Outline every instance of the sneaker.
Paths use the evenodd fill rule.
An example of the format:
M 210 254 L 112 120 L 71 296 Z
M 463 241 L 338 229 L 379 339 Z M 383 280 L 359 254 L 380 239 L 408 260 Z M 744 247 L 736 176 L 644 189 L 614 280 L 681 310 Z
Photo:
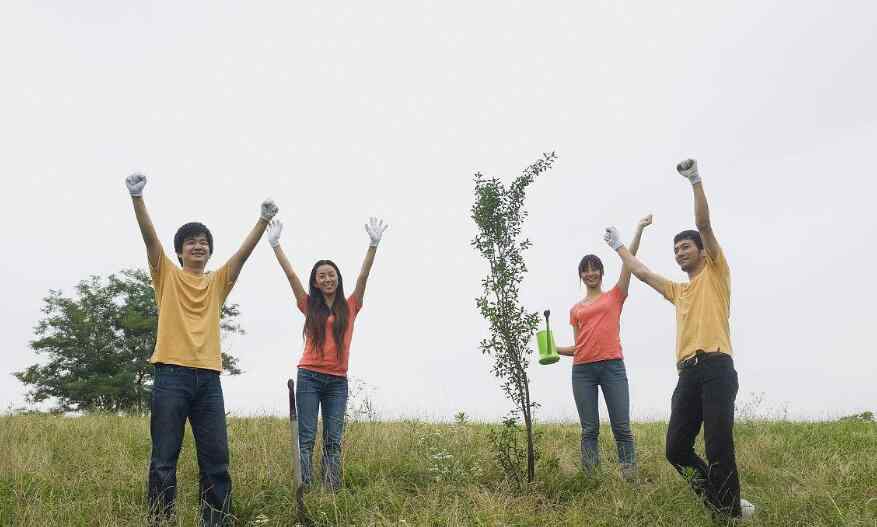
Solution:
M 740 501 L 741 516 L 740 517 L 741 520 L 747 520 L 751 518 L 754 514 L 756 508 L 754 504 L 745 499 L 741 498 Z

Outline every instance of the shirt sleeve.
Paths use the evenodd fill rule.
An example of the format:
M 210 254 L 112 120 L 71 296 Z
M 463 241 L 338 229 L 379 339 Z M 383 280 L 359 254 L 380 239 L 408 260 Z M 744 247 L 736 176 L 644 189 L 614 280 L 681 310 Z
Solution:
M 307 314 L 307 309 L 309 301 L 309 295 L 306 294 L 302 299 L 302 300 L 297 303 L 297 306 L 301 313 L 306 314 Z
M 668 280 L 664 283 L 662 292 L 663 296 L 670 302 L 675 305 L 677 300 L 681 294 L 683 285 L 679 283 Z
M 707 263 L 722 280 L 728 282 L 730 281 L 730 270 L 723 251 L 720 249 L 713 254 L 708 253 L 706 257 Z
M 230 280 L 228 262 L 214 272 L 215 273 L 214 282 L 215 286 L 220 288 L 220 297 L 223 303 L 231 291 L 235 283 L 235 281 Z
M 149 265 L 150 274 L 152 279 L 153 288 L 155 293 L 155 302 L 157 307 L 160 307 L 161 301 L 166 280 L 170 272 L 172 272 L 174 265 L 169 259 L 166 254 L 162 251 L 156 266 Z

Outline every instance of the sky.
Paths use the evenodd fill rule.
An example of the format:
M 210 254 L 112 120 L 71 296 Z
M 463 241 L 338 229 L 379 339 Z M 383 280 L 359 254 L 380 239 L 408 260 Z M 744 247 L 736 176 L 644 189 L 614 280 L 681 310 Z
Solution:
M 476 232 L 471 216 L 475 171 L 509 182 L 544 152 L 556 151 L 559 160 L 527 192 L 525 234 L 532 242 L 520 299 L 529 311 L 550 310 L 559 345 L 572 343 L 567 310 L 585 294 L 575 272 L 580 257 L 592 252 L 604 259 L 608 289 L 620 270 L 619 260 L 601 239 L 605 226 L 616 225 L 627 241 L 638 219 L 652 212 L 656 222 L 646 230 L 638 255 L 652 269 L 676 281 L 686 280 L 672 258 L 672 236 L 694 224 L 690 185 L 673 169 L 681 158 L 697 158 L 718 239 L 726 251 L 732 274 L 732 339 L 740 382 L 738 407 L 763 416 L 826 420 L 877 408 L 874 287 L 874 154 L 877 141 L 876 4 L 867 2 L 677 2 L 674 7 L 650 1 L 540 2 L 337 2 L 309 6 L 294 2 L 5 2 L 0 9 L 1 260 L 3 358 L 0 364 L 0 411 L 25 405 L 25 388 L 11 374 L 43 359 L 28 347 L 49 289 L 72 294 L 76 282 L 147 264 L 124 178 L 136 170 L 148 175 L 144 199 L 168 254 L 176 227 L 191 220 L 207 223 L 216 241 L 210 268 L 217 268 L 235 251 L 258 218 L 261 200 L 271 196 L 280 208 L 284 249 L 300 275 L 321 257 L 337 261 L 351 290 L 369 243 L 363 225 L 371 215 L 388 222 L 353 336 L 349 374 L 355 388 L 354 404 L 369 401 L 380 419 L 451 420 L 458 411 L 479 420 L 498 420 L 511 409 L 478 346 L 488 329 L 474 304 L 487 268 L 470 243 Z M 223 378 L 226 407 L 234 415 L 284 415 L 287 378 L 294 377 L 302 346 L 302 316 L 265 238 L 248 261 L 228 301 L 239 304 L 246 333 L 226 342 L 246 374 Z M 675 383 L 673 306 L 635 278 L 623 311 L 621 334 L 635 420 L 666 420 Z M 568 360 L 540 367 L 534 357 L 529 369 L 538 420 L 576 422 Z

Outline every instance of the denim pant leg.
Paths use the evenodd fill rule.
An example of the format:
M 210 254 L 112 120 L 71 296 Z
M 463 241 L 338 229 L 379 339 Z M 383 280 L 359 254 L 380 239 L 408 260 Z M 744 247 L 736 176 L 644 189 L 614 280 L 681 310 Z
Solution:
M 696 369 L 692 368 L 681 371 L 671 399 L 671 411 L 666 438 L 666 458 L 680 474 L 685 475 L 687 471 L 692 471 L 691 478 L 689 482 L 692 488 L 698 495 L 703 496 L 706 489 L 708 468 L 706 464 L 694 451 L 695 440 L 700 431 L 703 420 L 703 408 L 701 400 L 701 383 Z
M 583 468 L 587 470 L 595 468 L 599 463 L 599 448 L 598 444 L 599 428 L 599 417 L 597 393 L 598 379 L 598 366 L 592 363 L 574 365 L 572 371 L 572 384 L 574 398 L 579 415 L 582 430 L 581 441 L 581 456 Z
M 223 392 L 218 372 L 196 370 L 196 395 L 192 405 L 190 417 L 197 454 L 199 469 L 199 487 L 201 518 L 201 524 L 209 527 L 225 525 L 230 518 L 232 484 L 229 472 L 229 453 Z
M 150 517 L 168 517 L 174 513 L 176 490 L 176 470 L 183 439 L 186 419 L 189 413 L 192 395 L 190 376 L 185 368 L 157 364 L 155 368 L 151 399 L 150 431 L 152 446 L 148 476 L 148 504 Z
M 302 484 L 307 487 L 312 481 L 312 458 L 316 434 L 321 388 L 317 373 L 305 369 L 299 368 L 297 372 L 296 393 L 296 404 L 297 408 Z
M 738 377 L 731 356 L 709 360 L 702 365 L 703 382 L 702 387 L 703 422 L 705 452 L 709 468 L 707 498 L 714 508 L 722 514 L 733 517 L 740 516 L 740 489 L 733 438 L 734 405 L 738 388 Z
M 623 464 L 632 464 L 636 462 L 634 440 L 630 425 L 629 408 L 629 385 L 623 360 L 617 359 L 603 362 L 602 374 L 600 380 L 600 384 L 608 410 L 611 426 L 616 443 L 619 462 Z
M 323 423 L 323 449 L 322 464 L 323 484 L 331 489 L 338 489 L 341 484 L 341 443 L 344 425 L 344 420 L 348 397 L 348 382 L 346 378 L 327 375 L 325 387 L 321 395 L 321 400 Z

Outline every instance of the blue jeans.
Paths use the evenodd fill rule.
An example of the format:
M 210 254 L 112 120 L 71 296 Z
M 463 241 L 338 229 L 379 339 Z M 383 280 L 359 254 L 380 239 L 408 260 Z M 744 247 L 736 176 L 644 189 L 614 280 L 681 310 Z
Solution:
M 185 430 L 185 421 L 189 420 L 194 437 L 199 468 L 199 490 L 202 525 L 217 526 L 228 520 L 231 502 L 231 480 L 228 469 L 229 457 L 224 402 L 219 373 L 215 371 L 156 363 L 152 390 L 150 427 L 152 447 L 148 478 L 148 499 L 152 521 L 161 521 L 173 515 L 176 495 L 176 470 Z
M 341 445 L 348 394 L 348 378 L 298 368 L 296 394 L 299 428 L 299 439 L 303 485 L 310 485 L 312 481 L 312 459 L 317 427 L 318 410 L 322 406 L 323 430 L 322 479 L 324 485 L 333 490 L 341 486 Z
M 623 464 L 632 464 L 636 462 L 633 436 L 630 428 L 629 411 L 629 389 L 624 362 L 620 359 L 608 360 L 574 365 L 572 369 L 572 387 L 582 429 L 581 447 L 582 465 L 586 470 L 595 468 L 600 462 L 598 443 L 599 429 L 598 395 L 597 390 L 599 386 L 604 396 L 614 437 L 616 442 L 619 462 Z

